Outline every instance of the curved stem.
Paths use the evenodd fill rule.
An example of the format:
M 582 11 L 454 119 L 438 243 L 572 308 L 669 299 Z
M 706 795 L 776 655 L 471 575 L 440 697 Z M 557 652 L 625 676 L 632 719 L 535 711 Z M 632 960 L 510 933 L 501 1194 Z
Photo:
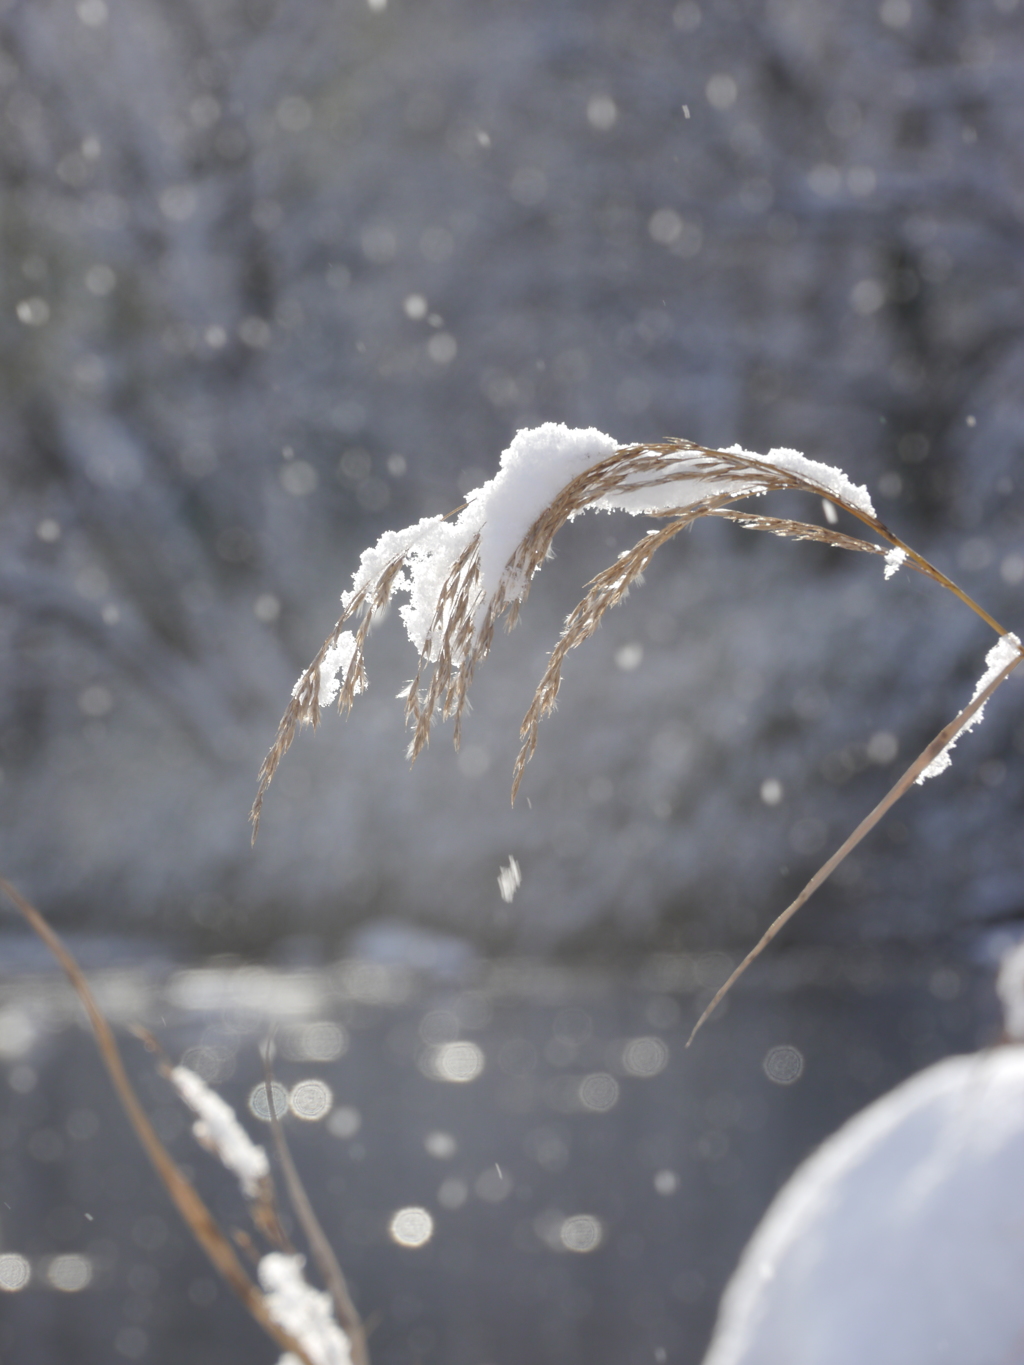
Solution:
M 947 589 L 967 606 L 1001 637 L 1008 633 L 1005 628 L 951 579 L 891 531 L 878 519 L 872 517 L 849 503 L 840 502 L 844 509 L 868 526 L 895 548 L 902 549 L 915 568 Z
M 346 1280 L 332 1248 L 313 1209 L 292 1157 L 274 1101 L 273 1079 L 267 1046 L 263 1055 L 267 1103 L 273 1138 L 293 1210 L 308 1239 L 311 1251 L 324 1278 L 334 1306 L 337 1321 L 349 1339 L 352 1365 L 370 1365 L 365 1330 L 348 1288 Z
M 738 979 L 810 897 L 905 793 L 937 755 L 950 744 L 984 705 L 998 687 L 1024 659 L 1024 648 L 1020 648 L 1016 656 L 968 706 L 936 736 L 883 798 L 861 822 L 840 847 L 818 870 L 791 904 L 776 918 L 719 989 L 701 1014 L 688 1039 L 686 1046 L 690 1046 L 699 1030 Z
M 314 1365 L 305 1347 L 270 1317 L 262 1294 L 247 1276 L 233 1248 L 220 1229 L 204 1202 L 173 1160 L 156 1133 L 128 1077 L 115 1038 L 77 962 L 39 911 L 4 879 L 0 877 L 0 888 L 62 966 L 86 1011 L 93 1028 L 100 1055 L 127 1116 L 167 1192 L 216 1269 L 247 1308 L 252 1317 L 277 1344 L 307 1365 Z

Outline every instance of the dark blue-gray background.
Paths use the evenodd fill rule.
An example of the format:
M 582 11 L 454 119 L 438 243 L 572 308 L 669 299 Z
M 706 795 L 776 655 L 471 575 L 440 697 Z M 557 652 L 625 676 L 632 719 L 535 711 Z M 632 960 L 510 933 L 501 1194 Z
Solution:
M 255 853 L 245 824 L 257 769 L 294 679 L 328 630 L 360 550 L 383 530 L 450 507 L 492 471 L 516 428 L 549 419 L 599 427 L 628 442 L 682 435 L 714 445 L 793 446 L 867 484 L 882 516 L 1011 628 L 1021 628 L 1024 188 L 1024 26 L 1015 0 L 886 0 L 879 6 L 767 3 L 329 3 L 220 0 L 5 0 L 0 6 L 0 789 L 2 869 L 65 928 L 115 935 L 181 958 L 224 952 L 312 962 L 383 950 L 361 927 L 414 924 L 458 939 L 481 960 L 528 956 L 632 970 L 651 953 L 741 950 L 968 695 L 993 637 L 962 605 L 906 571 L 884 584 L 879 561 L 705 524 L 663 551 L 644 584 L 576 656 L 513 812 L 507 799 L 517 728 L 559 626 L 584 581 L 644 529 L 631 519 L 595 518 L 573 526 L 537 583 L 522 623 L 480 670 L 458 757 L 442 729 L 410 774 L 397 692 L 412 672 L 412 655 L 393 619 L 370 642 L 371 687 L 350 718 L 300 739 L 271 790 Z M 1022 903 L 1020 684 L 1012 680 L 943 778 L 912 794 L 791 929 L 787 943 L 967 962 L 987 926 L 1014 925 Z M 867 1096 L 854 1085 L 779 1148 L 779 1170 Z M 497 897 L 496 872 L 513 853 L 525 877 L 511 908 Z M 903 1041 L 876 1089 L 927 1058 Z M 970 1014 L 946 1040 L 968 1046 L 990 1023 Z M 747 1227 L 774 1187 L 751 1172 Z M 786 509 L 817 519 L 822 509 L 795 499 Z

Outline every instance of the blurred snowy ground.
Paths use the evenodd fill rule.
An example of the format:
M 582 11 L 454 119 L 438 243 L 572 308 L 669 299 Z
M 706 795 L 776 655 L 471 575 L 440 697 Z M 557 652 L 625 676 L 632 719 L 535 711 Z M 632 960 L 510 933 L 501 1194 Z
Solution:
M 753 1225 L 794 1166 L 853 1113 L 921 1066 L 992 1041 L 998 1017 L 988 966 L 898 949 L 787 949 L 761 960 L 688 1052 L 683 1045 L 693 1020 L 727 967 L 720 953 L 651 955 L 629 971 L 561 966 L 525 957 L 488 964 L 439 937 L 393 929 L 364 935 L 357 954 L 339 962 L 252 966 L 222 959 L 197 966 L 150 953 L 138 940 L 71 938 L 104 1009 L 119 1027 L 126 1063 L 161 1136 L 227 1227 L 247 1225 L 235 1181 L 190 1137 L 190 1116 L 126 1024 L 148 1025 L 172 1057 L 200 1073 L 234 1106 L 257 1142 L 269 1140 L 259 1047 L 275 1024 L 275 1077 L 292 1098 L 286 1128 L 300 1170 L 368 1321 L 375 1365 L 625 1362 L 629 1365 L 696 1365 L 704 1353 L 722 1288 Z M 0 1353 L 21 1365 L 102 1365 L 125 1360 L 154 1365 L 240 1365 L 277 1356 L 215 1276 L 177 1217 L 116 1104 L 73 995 L 33 941 L 9 936 L 0 983 L 0 1303 Z M 418 1249 L 397 1244 L 387 1230 L 396 1211 L 425 1208 L 433 1223 L 432 1237 Z
M 781 1191 L 751 1239 L 726 1290 L 707 1365 L 768 1365 L 781 1359 L 800 1365 L 826 1360 L 842 1365 L 871 1358 L 885 1365 L 952 1365 L 969 1359 L 983 1365 L 1017 1360 L 1024 1337 L 1024 1310 L 1018 1290 L 1024 1261 L 1022 1182 L 1024 1160 L 1024 949 L 1019 944 L 1002 962 L 997 985 L 1005 1013 L 1004 1044 L 972 1055 L 949 1057 L 914 1076 L 852 1118 L 801 1165 Z
M 3 871 L 66 920 L 190 935 L 200 947 L 261 947 L 285 933 L 313 935 L 332 952 L 352 927 L 378 913 L 457 932 L 489 950 L 744 944 L 966 697 L 991 640 L 963 608 L 905 573 L 884 585 L 879 565 L 708 524 L 665 552 L 647 582 L 575 659 L 514 813 L 506 804 L 517 727 L 556 631 L 580 587 L 638 528 L 610 519 L 577 526 L 537 584 L 523 624 L 482 669 L 458 758 L 441 733 L 409 776 L 396 693 L 411 672 L 392 621 L 371 645 L 371 690 L 352 717 L 298 743 L 271 791 L 255 855 L 245 825 L 256 772 L 294 678 L 326 634 L 360 550 L 385 528 L 445 509 L 489 473 L 517 427 L 551 418 L 640 441 L 677 433 L 715 445 L 795 446 L 868 484 L 885 518 L 1013 628 L 1020 628 L 1021 524 L 1024 37 L 1015 0 L 840 5 L 723 3 L 313 3 L 309 0 L 5 0 L 0 7 L 0 385 L 0 747 Z M 1021 912 L 1021 684 L 1010 683 L 944 779 L 914 795 L 805 915 L 797 936 L 928 935 Z M 513 907 L 501 905 L 495 876 L 513 853 L 525 877 Z

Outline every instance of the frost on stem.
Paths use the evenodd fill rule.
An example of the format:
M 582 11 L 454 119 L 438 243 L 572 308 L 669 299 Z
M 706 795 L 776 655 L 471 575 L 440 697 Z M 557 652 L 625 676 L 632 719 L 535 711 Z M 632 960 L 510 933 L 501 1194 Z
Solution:
M 1021 642 L 1015 634 L 1007 633 L 1001 637 L 986 655 L 986 670 L 975 686 L 970 705 L 983 693 L 996 678 L 1021 652 Z M 917 785 L 928 779 L 937 776 L 951 766 L 951 751 L 961 737 L 983 720 L 985 707 L 983 704 L 951 740 L 916 778 Z
M 199 1076 L 183 1065 L 169 1071 L 169 1078 L 180 1096 L 198 1117 L 192 1128 L 197 1141 L 218 1157 L 224 1166 L 237 1177 L 243 1193 L 248 1199 L 259 1198 L 261 1182 L 269 1176 L 269 1164 L 264 1148 L 254 1144 L 240 1124 L 231 1106 L 207 1086 Z
M 304 1257 L 274 1252 L 264 1256 L 259 1262 L 258 1276 L 264 1291 L 264 1301 L 271 1319 L 300 1344 L 314 1365 L 351 1365 L 349 1340 L 335 1320 L 330 1295 L 310 1287 L 303 1275 Z M 295 1356 L 289 1352 L 280 1358 L 278 1365 L 300 1365 Z
M 661 545 L 703 515 L 723 515 L 775 534 L 879 553 L 881 548 L 824 527 L 727 511 L 727 505 L 741 498 L 784 489 L 808 491 L 880 529 L 867 490 L 852 483 L 842 471 L 783 448 L 759 456 L 740 447 L 717 451 L 685 440 L 625 447 L 593 428 L 573 430 L 555 422 L 519 432 L 501 458 L 498 474 L 467 495 L 465 506 L 453 517 L 430 517 L 400 531 L 389 531 L 363 553 L 350 590 L 342 595 L 343 615 L 311 664 L 298 679 L 274 745 L 264 763 L 252 816 L 256 828 L 265 791 L 300 724 L 318 724 L 322 707 L 333 700 L 344 713 L 367 684 L 363 649 L 372 623 L 398 592 L 408 598 L 399 613 L 419 658 L 415 676 L 403 694 L 413 735 L 409 755 L 414 758 L 427 743 L 433 719 L 454 717 L 456 746 L 459 742 L 459 721 L 476 664 L 487 655 L 500 618 L 511 628 L 560 527 L 586 510 L 619 511 L 665 519 L 667 525 L 646 535 L 588 585 L 589 590 L 569 618 L 524 722 L 513 793 L 536 743 L 537 724 L 555 705 L 565 653 L 593 634 L 605 611 L 623 598 Z

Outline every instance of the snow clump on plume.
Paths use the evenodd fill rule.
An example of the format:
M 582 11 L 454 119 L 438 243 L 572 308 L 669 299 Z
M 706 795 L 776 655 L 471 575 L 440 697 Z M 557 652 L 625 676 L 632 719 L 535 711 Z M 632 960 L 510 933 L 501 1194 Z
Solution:
M 476 538 L 479 574 L 475 590 L 474 611 L 478 626 L 499 588 L 509 601 L 519 599 L 527 585 L 509 571 L 510 562 L 536 522 L 574 479 L 620 452 L 616 439 L 593 428 L 572 429 L 551 421 L 536 428 L 520 430 L 501 457 L 498 474 L 466 495 L 466 505 L 454 520 L 434 515 L 400 531 L 389 531 L 363 553 L 350 590 L 341 596 L 346 611 L 360 594 L 370 590 L 400 557 L 405 563 L 393 579 L 390 596 L 403 591 L 409 599 L 399 612 L 413 646 L 422 655 L 435 625 L 440 595 L 451 571 Z M 676 480 L 671 468 L 655 482 L 644 482 L 642 474 L 588 504 L 588 509 L 644 514 L 680 510 L 725 492 L 733 498 L 766 492 L 769 485 L 751 468 L 748 479 L 723 481 L 694 479 L 693 453 L 681 448 Z M 736 445 L 723 452 L 810 482 L 826 496 L 841 500 L 873 517 L 874 511 L 867 489 L 852 483 L 842 471 L 781 447 L 759 456 Z M 346 630 L 329 649 L 319 668 L 319 704 L 328 705 L 337 695 L 357 647 L 354 635 Z M 296 683 L 296 696 L 306 675 Z
M 906 560 L 907 554 L 905 549 L 895 545 L 885 553 L 884 558 L 885 565 L 884 576 L 886 580 L 892 578 Z

